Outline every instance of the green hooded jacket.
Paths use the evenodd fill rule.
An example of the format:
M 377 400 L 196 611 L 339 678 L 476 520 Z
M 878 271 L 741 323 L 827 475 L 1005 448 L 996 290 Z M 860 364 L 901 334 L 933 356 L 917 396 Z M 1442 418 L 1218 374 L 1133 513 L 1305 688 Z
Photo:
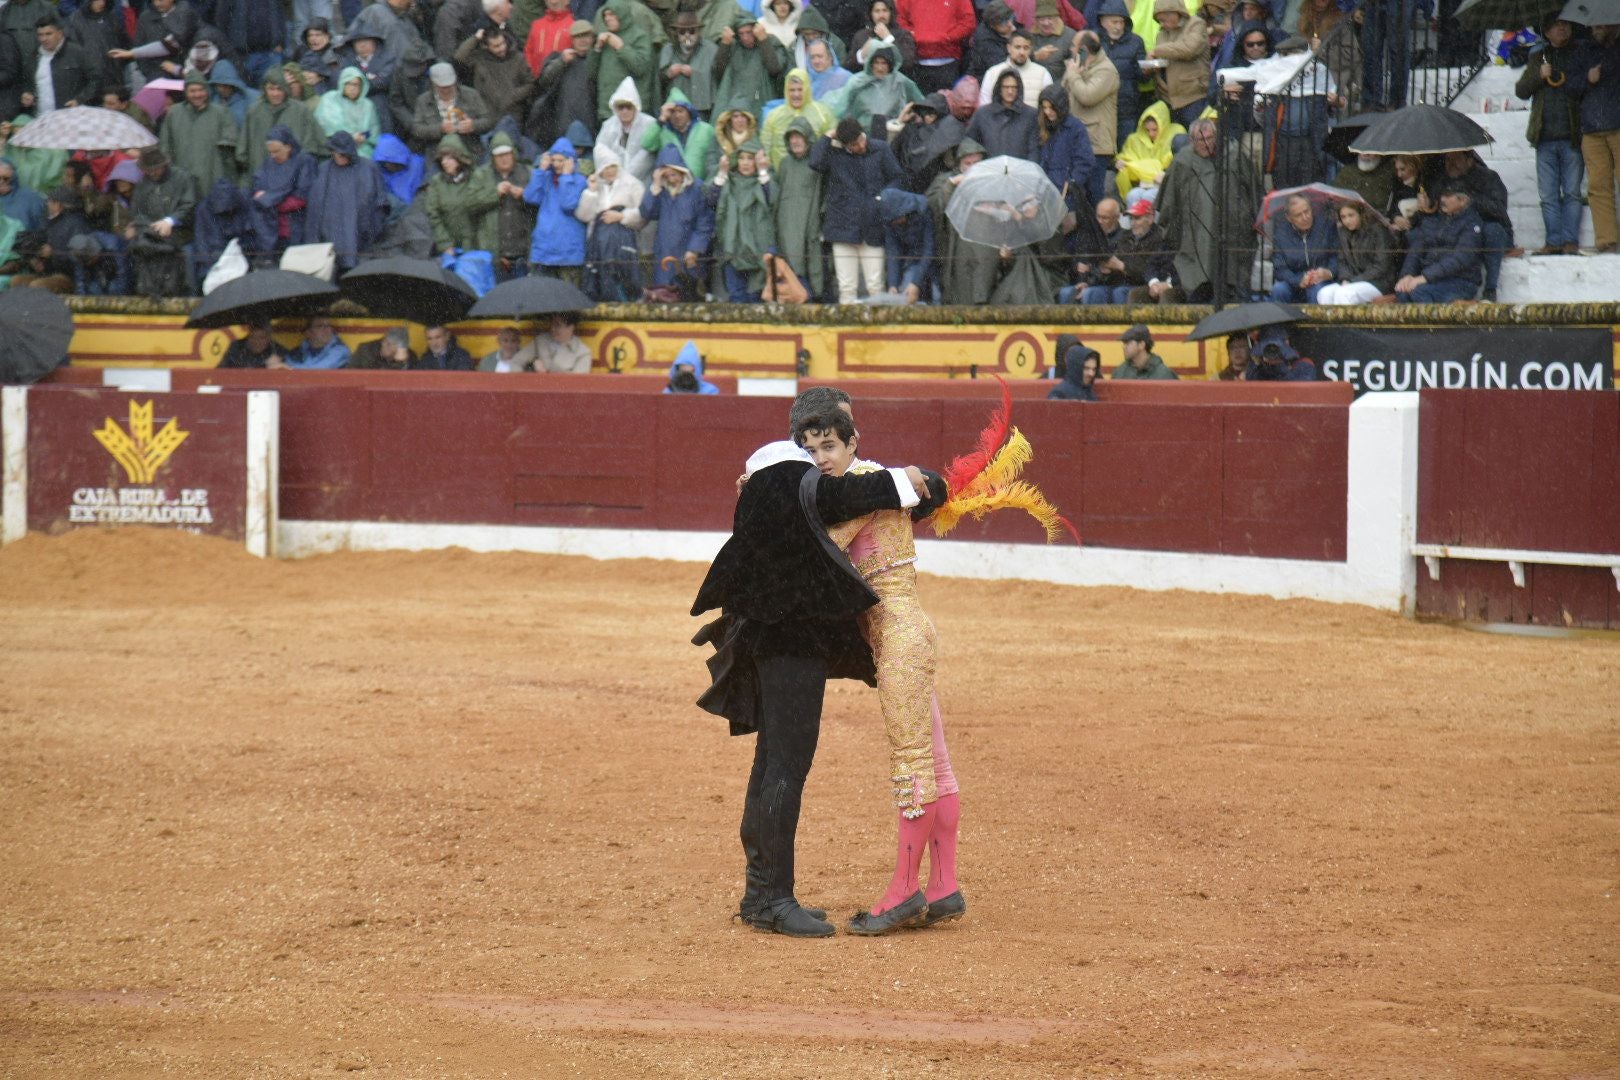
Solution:
M 756 36 L 754 47 L 744 47 L 740 41 L 719 45 L 713 69 L 717 79 L 716 100 L 727 103 L 746 102 L 749 110 L 757 117 L 765 102 L 780 97 L 781 77 L 790 65 L 790 58 L 779 42 L 768 33 L 762 37 Z M 753 26 L 757 20 L 746 15 L 737 21 L 738 33 L 742 26 Z
M 262 94 L 247 110 L 237 157 L 244 178 L 253 176 L 266 158 L 266 136 L 270 129 L 278 125 L 286 125 L 299 142 L 302 150 L 318 158 L 328 156 L 325 144 L 326 138 L 315 121 L 313 114 L 305 105 L 287 96 L 280 106 L 270 106 L 267 95 Z M 267 69 L 263 83 L 284 86 L 284 68 L 278 65 Z
M 803 281 L 815 302 L 825 294 L 826 268 L 821 232 L 825 198 L 825 175 L 809 167 L 809 151 L 820 135 L 805 116 L 797 116 L 790 121 L 783 132 L 783 156 L 780 162 L 773 162 L 771 183 L 774 191 L 778 251 Z M 804 136 L 806 149 L 804 157 L 794 157 L 787 147 L 786 136 L 795 131 Z
M 725 183 L 713 185 L 718 189 L 715 223 L 715 250 L 721 253 L 720 261 L 746 276 L 748 292 L 759 293 L 765 285 L 763 255 L 775 247 L 776 235 L 770 186 L 761 183 L 759 175 L 744 176 L 738 169 L 737 161 L 743 155 L 755 154 L 764 149 L 757 139 L 749 139 L 728 156 L 730 167 Z
M 454 179 L 442 171 L 438 172 L 427 186 L 424 197 L 426 213 L 432 223 L 436 250 L 489 250 L 484 245 L 488 235 L 483 222 L 497 206 L 498 198 L 491 174 L 482 169 L 472 169 L 473 159 L 461 137 L 455 134 L 447 134 L 440 139 L 434 154 L 435 163 L 448 154 L 461 163 L 461 169 Z
M 237 123 L 227 107 L 210 100 L 200 111 L 184 100 L 170 108 L 164 115 L 158 143 L 173 163 L 192 176 L 204 197 L 219 178 L 236 184 L 240 133 Z M 207 86 L 207 80 L 199 74 L 194 73 L 186 78 L 186 86 L 196 84 Z
M 619 30 L 614 32 L 623 42 L 622 49 L 603 46 L 592 50 L 589 60 L 589 70 L 597 90 L 599 124 L 612 114 L 611 96 L 625 76 L 632 78 L 644 102 L 657 100 L 657 80 L 654 64 L 657 53 L 653 30 L 644 24 L 648 20 L 661 36 L 662 28 L 656 17 L 643 5 L 627 0 L 608 0 L 597 13 L 594 20 L 598 46 L 608 31 L 605 20 L 609 12 L 618 20 Z
M 712 126 L 699 118 L 686 96 L 677 88 L 672 88 L 665 102 L 666 106 L 675 103 L 686 110 L 693 117 L 683 140 L 669 123 L 662 121 L 645 135 L 641 147 L 656 156 L 665 145 L 673 145 L 680 149 L 697 182 L 705 182 L 709 177 L 707 162 L 711 160 L 710 149 L 717 137 Z
M 490 140 L 490 160 L 478 168 L 496 197 L 496 208 L 482 218 L 482 231 L 477 248 L 490 251 L 498 258 L 507 258 L 520 263 L 527 259 L 538 210 L 524 201 L 522 196 L 500 195 L 497 190 L 502 179 L 521 189 L 526 187 L 532 175 L 531 167 L 517 157 L 512 137 L 504 131 L 496 131 Z M 514 160 L 511 172 L 504 177 L 497 174 L 494 165 L 494 153 L 501 148 L 514 149 Z

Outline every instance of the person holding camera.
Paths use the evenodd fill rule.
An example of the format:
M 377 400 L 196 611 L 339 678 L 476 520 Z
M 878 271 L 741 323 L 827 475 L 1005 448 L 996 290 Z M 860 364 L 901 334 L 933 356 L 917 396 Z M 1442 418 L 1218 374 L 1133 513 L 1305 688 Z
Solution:
M 1255 353 L 1244 374 L 1245 381 L 1317 381 L 1318 375 L 1314 362 L 1300 355 L 1291 345 L 1285 328 L 1281 326 L 1268 326 L 1260 333 L 1254 347 Z

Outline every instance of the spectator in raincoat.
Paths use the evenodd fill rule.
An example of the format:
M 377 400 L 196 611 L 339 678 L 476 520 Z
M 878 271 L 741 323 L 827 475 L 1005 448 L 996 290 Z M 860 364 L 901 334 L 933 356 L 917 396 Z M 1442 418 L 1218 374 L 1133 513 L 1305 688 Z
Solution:
M 710 395 L 719 395 L 718 387 L 704 379 L 704 361 L 695 344 L 689 340 L 678 353 L 669 370 L 669 382 L 663 392 L 667 394 L 676 393 Z
M 662 167 L 662 149 L 673 146 L 681 152 L 683 164 L 701 184 L 708 176 L 705 166 L 711 144 L 715 141 L 716 133 L 711 125 L 697 117 L 695 109 L 679 88 L 672 88 L 660 112 L 658 128 L 648 131 L 642 142 L 643 149 L 658 155 L 658 167 Z
M 433 225 L 434 245 L 437 252 L 476 250 L 488 250 L 483 246 L 489 235 L 483 224 L 486 217 L 496 206 L 498 197 L 487 174 L 473 168 L 473 158 L 460 136 L 449 133 L 440 140 L 434 156 L 440 169 L 430 182 L 424 196 L 426 210 Z
M 786 154 L 785 135 L 794 119 L 805 118 L 815 138 L 835 127 L 838 118 L 823 104 L 814 100 L 809 73 L 803 68 L 792 68 L 784 78 L 784 100 L 765 119 L 760 132 L 761 140 L 773 169 L 777 168 Z
M 160 128 L 159 144 L 172 161 L 196 180 L 200 191 L 207 192 L 218 178 L 237 182 L 237 153 L 240 135 L 239 127 L 228 108 L 210 99 L 208 84 L 202 75 L 194 73 L 186 78 L 185 100 L 167 110 Z
M 277 64 L 266 71 L 261 95 L 247 111 L 237 160 L 247 176 L 259 170 L 265 158 L 265 144 L 269 131 L 278 126 L 286 126 L 300 146 L 321 147 L 323 153 L 325 137 L 308 108 L 288 97 L 285 79 L 285 69 Z
M 633 79 L 643 100 L 653 100 L 656 82 L 654 45 L 647 31 L 636 22 L 631 0 L 609 0 L 597 12 L 595 23 L 597 32 L 589 61 L 589 68 L 598 96 L 598 123 L 607 118 L 611 107 L 611 96 L 625 76 Z
M 886 226 L 885 240 L 888 292 L 901 298 L 906 305 L 932 301 L 936 244 L 933 225 L 926 198 L 921 195 L 891 187 L 884 190 L 879 197 L 882 217 Z
M 782 75 L 790 66 L 790 57 L 780 44 L 761 27 L 753 16 L 743 15 L 722 35 L 714 64 L 716 101 L 731 104 L 744 102 L 750 112 L 758 114 L 766 102 L 777 97 Z
M 775 248 L 775 226 L 769 177 L 759 169 L 764 147 L 756 140 L 750 139 L 721 159 L 715 178 L 706 194 L 715 211 L 716 260 L 721 267 L 728 298 L 734 303 L 758 303 L 765 283 L 764 255 Z
M 394 197 L 407 204 L 414 201 L 425 184 L 426 162 L 423 156 L 412 152 L 400 138 L 391 134 L 383 134 L 377 141 L 372 160 L 378 165 L 385 184 Z
M 610 102 L 612 114 L 602 122 L 596 136 L 592 156 L 599 169 L 604 151 L 611 152 L 620 163 L 621 167 L 644 185 L 650 181 L 657 152 L 643 146 L 650 133 L 658 129 L 657 119 L 642 111 L 642 101 L 633 79 L 626 77 L 619 85 Z
M 249 188 L 253 209 L 256 239 L 253 250 L 263 253 L 277 252 L 286 246 L 302 244 L 304 240 L 307 201 L 318 169 L 315 159 L 304 151 L 296 134 L 286 124 L 270 128 L 265 137 L 265 150 L 260 164 L 251 177 Z
M 581 281 L 585 256 L 586 228 L 574 215 L 587 184 L 585 177 L 578 172 L 575 147 L 566 138 L 555 140 L 548 152 L 542 156 L 524 192 L 524 201 L 538 208 L 536 224 L 532 236 L 529 259 L 532 271 L 547 273 L 578 285 Z
M 594 169 L 575 211 L 576 218 L 588 227 L 585 291 L 598 301 L 619 302 L 639 300 L 642 291 L 638 253 L 638 233 L 644 224 L 639 210 L 646 189 L 638 178 L 622 166 L 616 151 L 602 145 L 594 153 Z
M 899 54 L 893 46 L 881 43 L 871 50 L 863 72 L 852 77 L 842 89 L 828 96 L 822 103 L 841 117 L 854 117 L 865 129 L 874 115 L 881 115 L 888 119 L 897 119 L 907 103 L 923 102 L 923 95 L 913 81 L 899 72 Z
M 810 75 L 813 98 L 819 101 L 823 101 L 845 86 L 853 77 L 849 71 L 839 66 L 830 44 L 823 40 L 817 40 L 806 47 L 805 69 Z
M 1138 63 L 1146 57 L 1146 48 L 1142 37 L 1133 31 L 1132 17 L 1124 0 L 1103 0 L 1098 15 L 1102 48 L 1117 71 L 1119 78 L 1116 106 L 1116 147 L 1121 146 L 1136 129 L 1141 109 L 1138 86 L 1144 76 Z
M 968 126 L 966 136 L 983 145 L 988 156 L 1011 156 L 1031 161 L 1039 161 L 1039 130 L 1037 112 L 1023 101 L 1023 82 L 1016 71 L 1004 70 L 997 79 L 991 104 L 979 107 Z
M 826 296 L 826 269 L 820 225 L 824 216 L 825 178 L 810 166 L 810 152 L 820 135 L 806 116 L 797 116 L 789 123 L 783 136 L 784 152 L 782 158 L 771 165 L 776 193 L 776 226 L 778 253 L 801 278 L 814 303 Z
M 655 283 L 660 286 L 673 285 L 679 274 L 695 275 L 713 240 L 715 226 L 713 213 L 699 184 L 676 145 L 667 145 L 660 150 L 653 182 L 644 195 L 640 209 L 643 219 L 656 225 L 656 232 L 653 246 Z
M 673 21 L 669 41 L 660 48 L 658 68 L 665 85 L 682 91 L 697 112 L 705 114 L 711 111 L 714 103 L 714 63 L 718 49 L 717 44 L 702 37 L 700 20 L 695 12 L 679 12 Z M 779 0 L 779 2 L 796 2 L 796 0 Z
M 1170 122 L 1170 109 L 1163 101 L 1157 101 L 1143 111 L 1136 130 L 1124 143 L 1115 158 L 1116 182 L 1120 195 L 1126 198 L 1132 189 L 1138 186 L 1158 188 L 1174 157 L 1173 144 L 1176 136 L 1187 134 L 1180 124 Z
M 306 242 L 331 242 L 334 246 L 337 269 L 345 272 L 358 262 L 358 256 L 372 247 L 387 226 L 389 211 L 389 193 L 377 165 L 361 156 L 352 134 L 339 130 L 326 141 L 331 157 L 319 165 L 309 196 L 306 220 Z
M 484 216 L 480 249 L 491 251 L 494 257 L 497 283 L 526 275 L 528 255 L 537 215 L 535 209 L 524 201 L 523 193 L 532 175 L 531 167 L 517 158 L 512 136 L 498 129 L 491 138 L 488 162 L 479 168 L 497 194 L 496 208 Z
M 1078 213 L 1091 214 L 1093 209 L 1090 196 L 1091 179 L 1096 163 L 1086 126 L 1069 113 L 1069 91 L 1055 84 L 1042 90 L 1040 96 L 1039 123 L 1040 145 L 1038 160 L 1050 180 L 1063 196 L 1068 207 Z
M 369 96 L 369 84 L 358 67 L 345 67 L 339 76 L 338 87 L 323 94 L 315 110 L 315 118 L 328 139 L 340 132 L 350 134 L 359 157 L 370 158 L 374 154 L 377 140 L 382 130 L 376 106 Z
M 719 164 L 725 158 L 734 154 L 744 143 L 758 140 L 759 132 L 755 114 L 746 101 L 738 99 L 717 117 L 714 126 L 717 137 L 708 152 L 704 170 L 706 177 L 716 177 Z

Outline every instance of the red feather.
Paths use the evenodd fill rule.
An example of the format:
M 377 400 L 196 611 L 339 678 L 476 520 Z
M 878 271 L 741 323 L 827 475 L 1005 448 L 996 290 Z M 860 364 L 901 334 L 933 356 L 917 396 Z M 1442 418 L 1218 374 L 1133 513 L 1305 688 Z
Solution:
M 980 432 L 977 446 L 973 451 L 956 457 L 945 468 L 942 474 L 950 495 L 955 496 L 985 470 L 1007 439 L 1011 426 L 1011 396 L 1005 380 L 996 376 L 1002 392 L 1001 406 L 991 417 L 986 427 Z

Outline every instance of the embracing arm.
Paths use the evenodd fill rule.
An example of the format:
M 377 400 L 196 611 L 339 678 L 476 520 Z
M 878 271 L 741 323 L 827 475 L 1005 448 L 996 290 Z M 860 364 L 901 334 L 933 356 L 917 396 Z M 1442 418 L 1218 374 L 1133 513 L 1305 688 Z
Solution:
M 893 469 L 861 474 L 847 474 L 841 477 L 821 476 L 817 486 L 817 509 L 823 521 L 829 523 L 847 520 L 879 509 L 908 509 L 920 503 L 917 485 L 926 483 L 920 471 L 912 467 L 907 469 Z M 914 472 L 918 475 L 915 479 L 909 474 Z

